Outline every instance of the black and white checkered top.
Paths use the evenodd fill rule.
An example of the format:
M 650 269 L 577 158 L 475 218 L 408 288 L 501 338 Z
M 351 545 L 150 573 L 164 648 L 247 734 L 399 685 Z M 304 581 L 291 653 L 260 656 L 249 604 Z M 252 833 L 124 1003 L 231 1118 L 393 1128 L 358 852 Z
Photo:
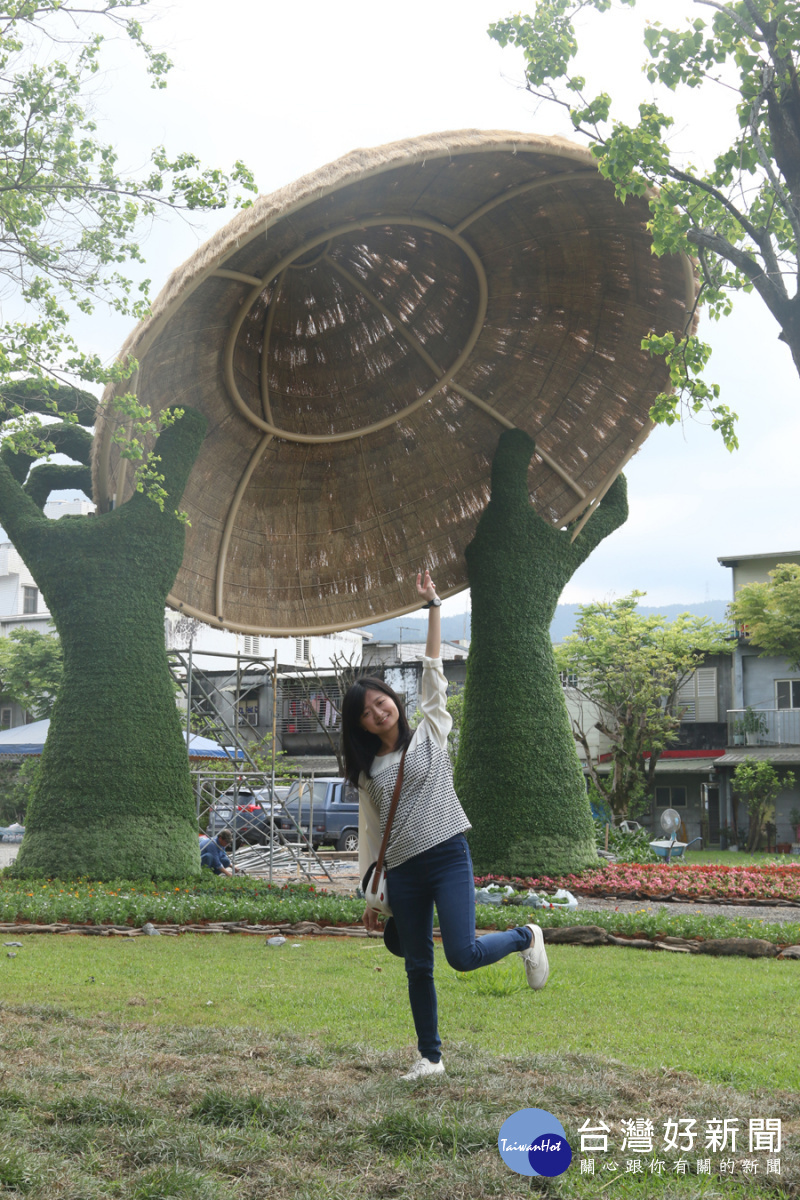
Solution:
M 453 721 L 446 709 L 447 684 L 440 660 L 425 657 L 423 661 L 420 707 L 424 717 L 414 733 L 406 753 L 403 784 L 385 858 L 386 866 L 390 869 L 454 836 L 472 828 L 454 791 L 451 765 L 447 747 L 447 737 Z M 359 780 L 359 870 L 361 877 L 377 858 L 400 765 L 401 750 L 374 759 L 369 777 L 362 773 Z

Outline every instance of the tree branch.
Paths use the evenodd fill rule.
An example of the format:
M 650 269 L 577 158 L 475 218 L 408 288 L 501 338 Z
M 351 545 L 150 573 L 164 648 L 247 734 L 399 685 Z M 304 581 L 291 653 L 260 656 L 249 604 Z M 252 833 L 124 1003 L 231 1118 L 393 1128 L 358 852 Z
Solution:
M 720 191 L 716 187 L 701 179 L 676 167 L 670 165 L 667 169 L 667 174 L 678 181 L 687 183 L 691 186 L 696 187 L 712 197 L 728 211 L 757 245 L 761 248 L 761 238 L 765 235 L 763 231 L 754 226 L 744 214 Z
M 757 121 L 763 99 L 763 93 L 754 104 L 750 124 L 751 135 L 760 160 L 779 202 L 791 224 L 796 243 L 800 243 L 800 215 L 792 200 L 786 193 L 773 169 L 757 127 Z
M 788 317 L 788 304 L 791 303 L 781 283 L 781 288 L 777 287 L 772 279 L 751 255 L 735 246 L 726 239 L 709 231 L 694 227 L 686 232 L 687 240 L 694 245 L 708 250 L 736 266 L 752 283 L 761 296 L 769 310 L 782 327 Z
M 695 3 L 713 8 L 726 15 L 745 32 L 746 35 L 757 41 L 763 41 L 764 37 L 760 37 L 755 27 L 749 25 L 732 9 L 728 5 L 718 2 L 718 0 L 694 0 Z M 748 3 L 747 7 L 752 10 L 752 6 Z

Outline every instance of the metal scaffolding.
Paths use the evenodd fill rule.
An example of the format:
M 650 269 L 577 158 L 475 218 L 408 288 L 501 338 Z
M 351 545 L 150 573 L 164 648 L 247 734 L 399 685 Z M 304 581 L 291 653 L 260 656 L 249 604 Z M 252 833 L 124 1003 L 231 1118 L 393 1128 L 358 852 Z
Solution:
M 231 773 L 231 785 L 225 792 L 231 799 L 222 811 L 230 810 L 233 860 L 238 867 L 253 873 L 266 873 L 271 883 L 275 869 L 293 867 L 309 880 L 322 875 L 331 881 L 331 875 L 313 847 L 311 828 L 307 836 L 276 791 L 277 700 L 278 668 L 277 651 L 271 661 L 263 656 L 193 650 L 191 643 L 187 649 L 170 649 L 167 653 L 171 676 L 185 697 L 185 721 L 187 744 L 192 733 L 199 733 L 215 741 L 235 768 Z M 251 691 L 246 677 L 254 665 L 271 679 L 272 691 L 272 738 L 269 770 L 264 771 L 251 753 L 248 739 L 242 736 L 239 717 L 242 696 Z M 228 721 L 196 660 L 202 658 L 236 661 L 230 675 L 236 680 L 229 688 L 235 721 Z M 198 827 L 219 809 L 218 777 L 206 767 L 193 770 Z M 267 794 L 267 818 L 262 821 L 262 813 L 247 818 L 247 806 L 239 806 L 239 794 L 244 791 Z M 287 817 L 295 829 L 291 838 L 274 823 L 277 812 Z M 263 840 L 263 847 L 241 849 L 253 835 Z M 302 817 L 302 807 L 298 804 L 298 817 Z

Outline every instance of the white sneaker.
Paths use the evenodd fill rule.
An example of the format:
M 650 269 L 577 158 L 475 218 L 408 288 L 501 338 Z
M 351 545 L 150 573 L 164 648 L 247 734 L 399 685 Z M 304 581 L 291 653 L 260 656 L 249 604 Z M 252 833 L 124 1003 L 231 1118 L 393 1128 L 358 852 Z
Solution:
M 411 1068 L 408 1072 L 400 1077 L 403 1081 L 414 1081 L 428 1076 L 441 1075 L 445 1073 L 444 1065 L 442 1060 L 435 1063 L 424 1057 L 421 1057 Z
M 541 928 L 537 925 L 529 923 L 527 927 L 532 931 L 532 940 L 530 946 L 525 950 L 520 952 L 525 966 L 527 981 L 530 987 L 535 990 L 541 990 L 546 984 L 549 974 L 549 964 L 545 948 L 543 934 Z

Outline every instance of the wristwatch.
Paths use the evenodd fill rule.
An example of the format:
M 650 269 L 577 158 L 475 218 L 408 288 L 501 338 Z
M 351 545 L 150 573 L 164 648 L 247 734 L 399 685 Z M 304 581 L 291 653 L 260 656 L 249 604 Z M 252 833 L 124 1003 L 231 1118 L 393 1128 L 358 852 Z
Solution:
M 437 608 L 441 606 L 442 602 L 438 596 L 434 596 L 434 598 L 423 605 L 423 609 Z

